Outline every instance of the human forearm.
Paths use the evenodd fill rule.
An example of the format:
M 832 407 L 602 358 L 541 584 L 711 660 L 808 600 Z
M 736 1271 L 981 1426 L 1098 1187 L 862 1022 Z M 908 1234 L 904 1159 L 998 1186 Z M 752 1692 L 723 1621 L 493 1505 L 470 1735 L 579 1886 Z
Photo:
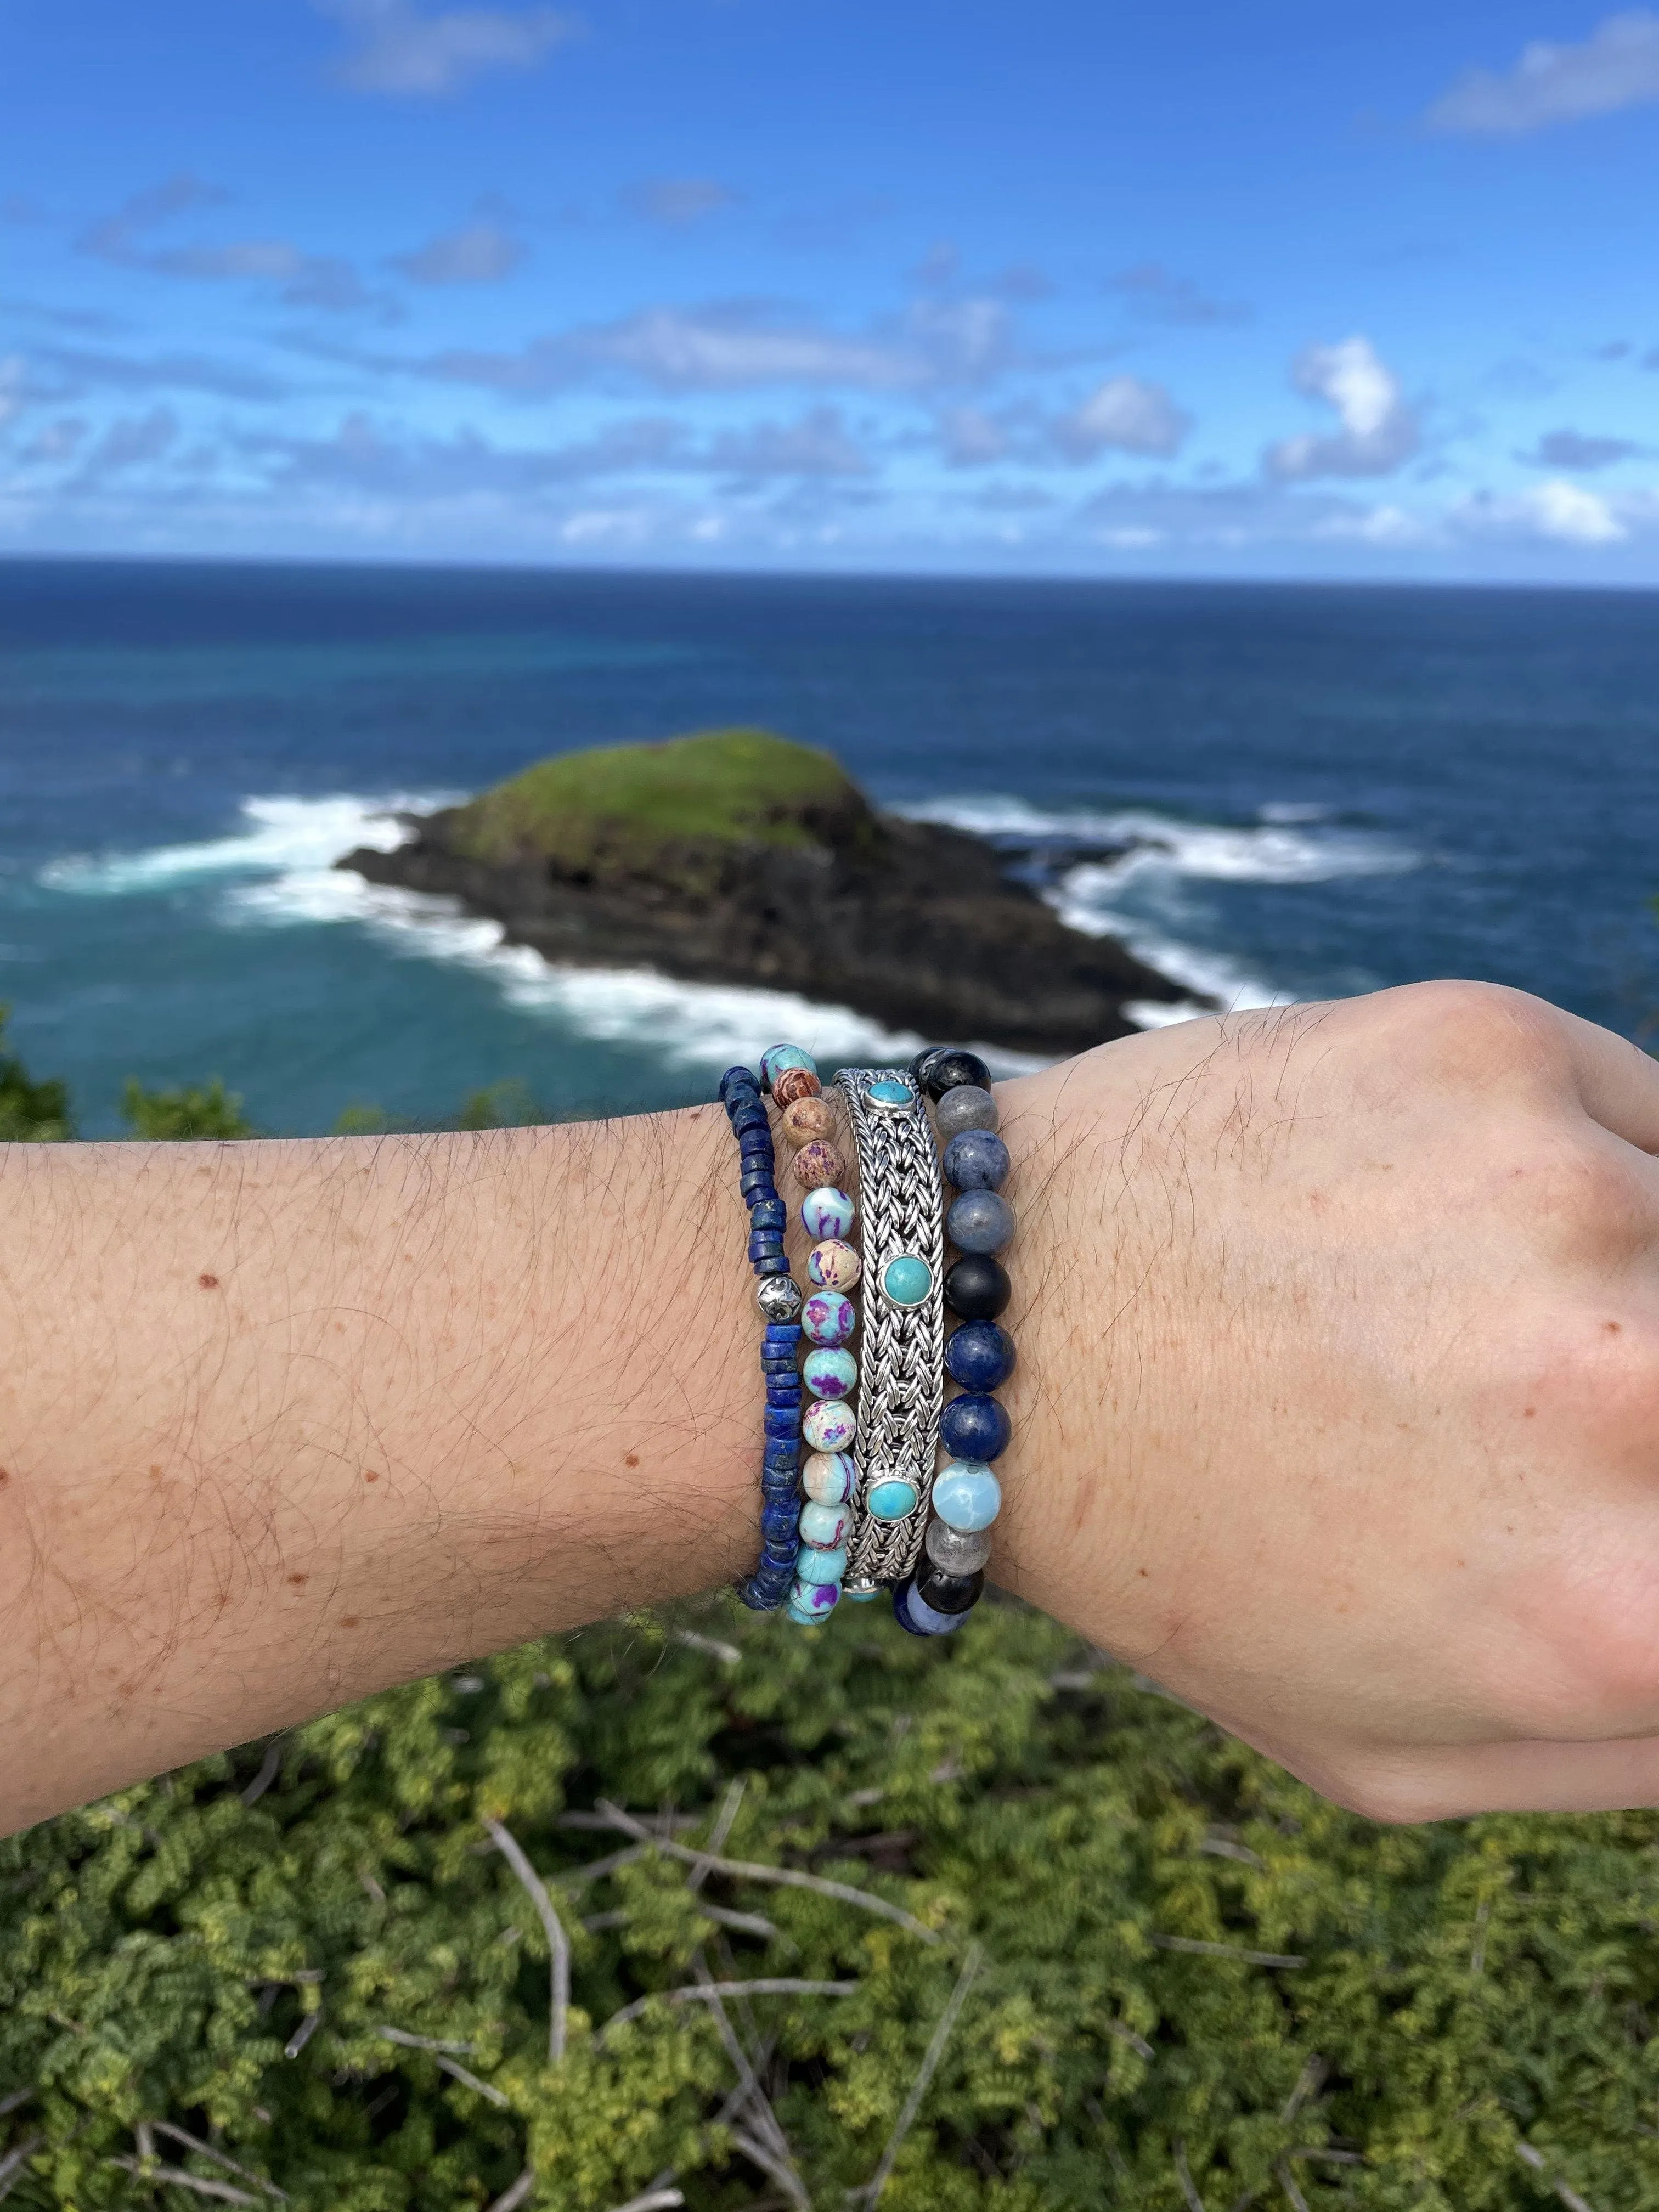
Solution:
M 9 1147 L 0 1171 L 9 1231 L 0 1274 L 0 1596 L 13 1629 L 0 1707 L 0 1819 L 8 1826 L 367 1692 L 541 1631 L 718 1582 L 753 1544 L 752 1492 L 761 1422 L 739 1210 L 723 1116 L 708 1110 L 533 1132 L 226 1146 Z

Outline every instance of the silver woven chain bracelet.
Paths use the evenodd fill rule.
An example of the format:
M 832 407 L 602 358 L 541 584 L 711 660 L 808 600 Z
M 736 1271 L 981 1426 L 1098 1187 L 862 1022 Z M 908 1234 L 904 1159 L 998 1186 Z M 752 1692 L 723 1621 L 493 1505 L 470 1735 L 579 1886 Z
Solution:
M 858 1154 L 865 1291 L 854 1462 L 856 1517 L 848 1547 L 844 1594 L 850 1599 L 870 1598 L 909 1575 L 921 1551 L 936 1462 L 943 1390 L 943 1188 L 935 1145 L 919 1087 L 908 1074 L 896 1069 L 842 1068 L 838 1077 Z

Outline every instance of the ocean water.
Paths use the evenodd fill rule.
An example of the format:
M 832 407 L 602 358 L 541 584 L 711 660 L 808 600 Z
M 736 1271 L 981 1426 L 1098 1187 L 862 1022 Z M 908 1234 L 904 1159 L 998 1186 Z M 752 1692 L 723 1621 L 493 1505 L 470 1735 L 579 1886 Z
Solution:
M 1488 977 L 1533 989 L 1628 1035 L 1644 1035 L 1659 981 L 1659 600 L 1650 595 L 1221 586 L 747 579 L 374 568 L 0 562 L 0 999 L 33 1071 L 68 1077 L 83 1129 L 112 1132 L 124 1078 L 159 1084 L 223 1076 L 264 1128 L 313 1133 L 362 1103 L 414 1124 L 445 1120 L 475 1086 L 516 1082 L 551 1115 L 668 1103 L 705 1094 L 721 1065 L 791 1034 L 833 1058 L 910 1047 L 846 1010 L 634 975 L 558 971 L 443 905 L 369 887 L 331 864 L 355 844 L 396 841 L 394 813 L 471 791 L 550 751 L 744 720 L 832 748 L 879 801 L 996 836 L 1075 927 L 1117 933 L 1190 989 L 1233 1006 L 1343 994 L 1443 974 Z

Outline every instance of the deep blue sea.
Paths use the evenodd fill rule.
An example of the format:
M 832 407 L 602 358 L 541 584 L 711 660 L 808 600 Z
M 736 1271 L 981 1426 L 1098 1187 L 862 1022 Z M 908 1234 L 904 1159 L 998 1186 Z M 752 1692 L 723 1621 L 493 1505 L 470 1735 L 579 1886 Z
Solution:
M 1659 988 L 1659 599 L 1650 595 L 1229 586 L 804 580 L 336 568 L 0 562 L 0 995 L 32 1071 L 66 1076 L 85 1132 L 112 1132 L 124 1078 L 164 1085 L 222 1075 L 265 1129 L 319 1133 L 356 1104 L 416 1124 L 446 1120 L 471 1088 L 515 1081 L 554 1115 L 702 1096 L 720 1066 L 787 1033 L 842 1058 L 896 1042 L 854 1015 L 763 994 L 551 969 L 483 923 L 331 869 L 343 850 L 399 836 L 390 811 L 465 794 L 550 751 L 749 721 L 835 750 L 878 800 L 1027 841 L 1071 836 L 1127 844 L 1125 858 L 1060 869 L 1049 895 L 1078 927 L 1115 932 L 1190 988 L 1236 1005 L 1336 994 L 1450 973 L 1523 985 L 1627 1034 L 1640 1034 Z

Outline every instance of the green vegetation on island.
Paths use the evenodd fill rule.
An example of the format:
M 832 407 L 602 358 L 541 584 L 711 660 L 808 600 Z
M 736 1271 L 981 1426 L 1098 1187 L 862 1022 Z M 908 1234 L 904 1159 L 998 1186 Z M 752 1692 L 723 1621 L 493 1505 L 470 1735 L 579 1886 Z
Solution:
M 496 866 L 533 855 L 572 875 L 599 868 L 623 871 L 650 865 L 665 851 L 738 845 L 795 847 L 812 843 L 823 822 L 869 812 L 855 787 L 832 756 L 754 728 L 705 732 L 656 744 L 625 744 L 545 758 L 460 807 L 447 817 L 448 842 L 457 854 Z
M 121 1792 L 0 1845 L 0 2192 L 15 2207 L 193 2212 L 211 2203 L 318 2212 L 608 2212 L 634 2202 L 700 2212 L 1537 2212 L 1554 2202 L 1605 2212 L 1659 2208 L 1659 1814 L 1489 1818 L 1389 1831 L 1345 1813 L 1036 1612 L 991 1598 L 960 1638 L 918 1644 L 876 1607 L 844 1607 L 819 1630 L 755 1619 L 726 1597 L 532 1644 Z M 149 1136 L 243 1133 L 240 1102 L 212 1086 L 127 1095 L 128 1123 Z M 11 1133 L 62 1139 L 70 1102 L 9 1058 L 0 1066 Z M 569 1948 L 569 2004 L 556 2030 L 550 1924 Z

